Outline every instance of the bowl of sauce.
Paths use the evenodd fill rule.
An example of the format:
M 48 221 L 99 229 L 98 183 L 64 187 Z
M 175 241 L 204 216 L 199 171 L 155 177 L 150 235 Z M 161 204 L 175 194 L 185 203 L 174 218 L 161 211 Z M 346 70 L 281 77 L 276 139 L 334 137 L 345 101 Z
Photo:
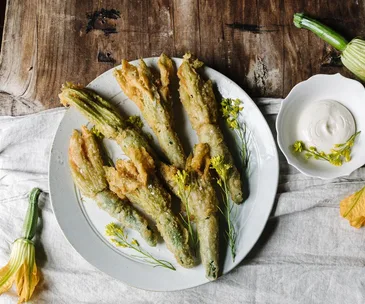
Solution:
M 318 74 L 296 85 L 283 101 L 276 121 L 277 137 L 278 144 L 288 163 L 306 175 L 326 179 L 330 179 L 351 174 L 355 170 L 365 164 L 365 90 L 362 84 L 357 81 L 346 78 L 339 74 L 331 75 L 324 75 Z M 317 152 L 330 153 L 340 144 L 344 144 L 358 131 L 362 132 L 356 138 L 351 150 L 351 160 L 343 162 L 341 166 L 336 166 L 325 160 L 305 157 L 305 153 L 293 153 L 293 144 L 298 141 L 302 142 L 307 148 L 315 147 Z

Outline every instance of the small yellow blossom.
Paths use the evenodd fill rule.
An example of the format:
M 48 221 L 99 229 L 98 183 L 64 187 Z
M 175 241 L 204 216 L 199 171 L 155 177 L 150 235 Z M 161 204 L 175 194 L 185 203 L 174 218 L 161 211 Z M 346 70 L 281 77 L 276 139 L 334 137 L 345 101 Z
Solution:
M 136 239 L 132 239 L 131 244 L 137 246 L 139 246 L 139 244 L 137 240 Z
M 236 241 L 237 235 L 235 227 L 232 219 L 233 213 L 232 215 L 233 208 L 232 203 L 229 198 L 229 194 L 227 184 L 228 172 L 233 166 L 224 162 L 224 158 L 221 154 L 212 158 L 211 161 L 212 166 L 216 171 L 219 176 L 217 180 L 218 185 L 220 186 L 224 194 L 223 198 L 225 210 L 219 209 L 224 216 L 228 227 L 226 231 L 226 236 L 227 236 L 230 249 L 233 261 L 235 260 L 236 252 Z
M 178 186 L 178 195 L 180 196 L 184 196 L 186 192 L 187 193 L 190 193 L 190 185 L 188 182 L 189 177 L 188 173 L 184 170 L 178 170 L 175 176 L 174 175 L 174 180 Z
M 238 99 L 223 98 L 221 103 L 223 116 L 226 120 L 229 127 L 230 128 L 234 130 L 238 129 L 239 127 L 238 121 L 237 121 L 239 113 L 243 110 L 243 106 L 241 105 L 241 101 Z
M 178 187 L 177 192 L 177 193 L 184 205 L 186 213 L 186 220 L 182 214 L 180 214 L 181 218 L 186 226 L 188 230 L 189 235 L 193 248 L 197 243 L 198 239 L 196 235 L 196 233 L 192 226 L 192 222 L 193 218 L 191 215 L 190 210 L 189 198 L 191 190 L 191 185 L 189 182 L 189 174 L 184 170 L 178 170 L 174 177 L 174 180 Z
M 301 141 L 296 141 L 292 147 L 293 152 L 299 152 L 299 153 L 303 151 L 304 145 L 305 144 Z
M 217 171 L 217 173 L 224 182 L 226 181 L 228 177 L 228 173 L 232 166 L 231 164 L 224 163 L 224 157 L 221 155 L 220 155 L 213 157 L 211 160 L 212 167 Z
M 176 270 L 174 266 L 169 262 L 165 260 L 156 259 L 147 251 L 141 248 L 139 242 L 134 238 L 130 243 L 128 240 L 128 235 L 124 232 L 123 228 L 115 223 L 109 223 L 105 228 L 105 232 L 107 236 L 111 237 L 110 239 L 112 243 L 119 247 L 132 249 L 140 254 L 140 256 L 134 256 L 140 259 L 155 267 L 163 267 L 172 270 Z

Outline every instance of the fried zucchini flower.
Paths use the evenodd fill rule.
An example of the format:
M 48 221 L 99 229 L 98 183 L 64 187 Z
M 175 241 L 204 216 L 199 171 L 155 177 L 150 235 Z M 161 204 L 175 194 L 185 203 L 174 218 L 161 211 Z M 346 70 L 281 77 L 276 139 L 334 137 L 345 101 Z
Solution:
M 194 154 L 188 157 L 186 168 L 183 173 L 175 167 L 162 164 L 160 168 L 161 174 L 172 192 L 180 198 L 186 205 L 185 209 L 190 210 L 191 217 L 195 220 L 199 240 L 201 260 L 206 270 L 206 277 L 210 280 L 216 280 L 219 274 L 219 230 L 218 209 L 219 203 L 212 181 L 209 170 L 210 166 L 209 151 L 209 144 L 199 144 L 194 147 Z
M 174 73 L 173 61 L 163 53 L 158 60 L 158 64 L 161 74 L 161 78 L 156 80 L 150 69 L 142 59 L 139 62 L 139 66 L 137 67 L 123 60 L 121 69 L 115 69 L 114 74 L 120 86 L 126 95 L 138 106 L 147 122 L 154 132 L 165 155 L 171 164 L 179 168 L 183 168 L 186 160 L 180 139 L 174 129 L 172 111 L 172 101 L 169 90 L 170 79 Z
M 144 183 L 140 176 L 135 165 L 132 161 L 117 160 L 116 164 L 116 168 L 108 167 L 104 167 L 106 173 L 106 177 L 110 186 L 111 190 L 121 197 L 125 196 L 134 204 L 138 205 L 154 220 L 159 231 L 166 244 L 167 248 L 173 253 L 178 263 L 185 268 L 189 268 L 193 267 L 195 262 L 192 256 L 192 252 L 188 240 L 188 235 L 187 231 L 182 225 L 177 217 L 173 213 L 171 209 L 171 196 L 163 186 L 157 177 L 153 175 L 149 176 L 147 183 Z M 146 166 L 152 165 L 150 160 L 146 159 Z
M 222 156 L 225 163 L 231 166 L 228 178 L 228 187 L 232 200 L 236 203 L 241 203 L 243 199 L 242 189 L 242 185 L 239 172 L 234 164 L 233 159 L 224 141 L 223 135 L 218 124 L 218 115 L 219 111 L 213 90 L 213 85 L 211 80 L 204 81 L 196 70 L 204 64 L 196 59 L 194 60 L 189 53 L 184 55 L 184 60 L 178 70 L 178 76 L 180 80 L 180 85 L 179 89 L 181 101 L 188 115 L 193 128 L 197 133 L 200 143 L 208 143 L 210 150 L 210 157 Z
M 146 241 L 150 246 L 156 246 L 157 242 L 157 235 L 151 228 L 146 218 L 136 209 L 132 206 L 126 197 L 119 197 L 110 190 L 108 185 L 103 167 L 103 163 L 98 144 L 93 134 L 84 126 L 81 128 L 81 135 L 75 129 L 70 140 L 69 151 L 69 163 L 73 179 L 76 185 L 80 190 L 82 194 L 95 200 L 100 208 L 119 221 L 124 226 L 136 230 Z
M 139 164 L 143 161 L 145 154 L 148 154 L 155 158 L 157 157 L 145 137 L 131 124 L 126 119 L 121 116 L 111 103 L 101 97 L 94 92 L 88 89 L 78 87 L 67 82 L 62 88 L 62 92 L 59 95 L 61 103 L 65 106 L 73 106 L 90 121 L 99 132 L 107 138 L 115 140 L 122 149 L 125 154 L 137 165 L 137 169 L 143 169 Z M 137 150 L 142 153 L 136 153 Z M 140 171 L 141 175 L 144 172 Z

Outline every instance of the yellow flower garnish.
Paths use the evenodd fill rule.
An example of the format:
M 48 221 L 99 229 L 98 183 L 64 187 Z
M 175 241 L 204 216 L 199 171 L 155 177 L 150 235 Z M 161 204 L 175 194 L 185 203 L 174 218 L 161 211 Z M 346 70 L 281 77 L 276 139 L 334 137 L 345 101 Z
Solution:
M 211 159 L 211 163 L 212 167 L 216 170 L 219 176 L 217 180 L 218 185 L 222 188 L 223 194 L 224 210 L 218 207 L 220 211 L 223 215 L 227 223 L 227 229 L 225 233 L 228 239 L 229 244 L 233 262 L 235 261 L 236 251 L 236 243 L 237 235 L 235 227 L 233 220 L 233 209 L 237 206 L 233 204 L 230 199 L 228 187 L 227 182 L 228 173 L 232 166 L 232 165 L 224 163 L 224 157 L 220 155 Z
M 132 239 L 131 244 L 134 245 L 139 246 L 139 244 L 137 240 L 136 239 Z
M 37 269 L 35 258 L 35 248 L 33 242 L 30 240 L 34 237 L 38 216 L 38 198 L 41 192 L 39 188 L 34 188 L 30 193 L 28 209 L 24 224 L 24 232 L 25 236 L 16 240 L 13 245 L 9 262 L 6 266 L 0 269 L 0 294 L 1 294 L 9 290 L 12 286 L 14 282 L 16 283 L 17 291 L 19 298 L 18 303 L 22 303 L 28 301 L 31 297 L 40 278 L 40 275 Z
M 223 98 L 221 103 L 223 116 L 226 120 L 227 123 L 230 128 L 234 130 L 239 128 L 238 119 L 239 112 L 243 110 L 243 107 L 240 100 L 238 99 Z
M 308 148 L 305 145 L 302 141 L 296 141 L 291 147 L 292 153 L 298 153 L 305 152 L 305 158 L 308 159 L 313 158 L 317 160 L 323 160 L 327 161 L 333 165 L 337 166 L 341 166 L 343 163 L 343 161 L 348 162 L 351 160 L 351 149 L 353 146 L 356 138 L 362 131 L 358 131 L 349 138 L 346 143 L 340 144 L 336 144 L 334 148 L 330 153 L 326 153 L 323 151 L 318 151 L 316 147 L 312 146 Z
M 154 258 L 149 252 L 141 248 L 139 242 L 134 238 L 130 243 L 128 240 L 128 235 L 124 231 L 122 227 L 114 223 L 109 223 L 105 228 L 105 232 L 107 236 L 111 237 L 110 241 L 119 247 L 133 249 L 141 255 L 139 256 L 133 256 L 138 258 L 155 267 L 163 267 L 172 270 L 176 270 L 174 266 L 168 261 Z
M 243 168 L 247 170 L 249 156 L 247 148 L 247 141 L 248 141 L 246 123 L 240 123 L 238 119 L 239 114 L 243 109 L 242 101 L 239 99 L 223 98 L 221 102 L 221 111 L 223 116 L 226 120 L 228 127 L 236 132 L 240 140 L 240 151 Z
M 190 208 L 189 203 L 189 199 L 191 188 L 191 186 L 189 182 L 189 174 L 184 170 L 178 170 L 175 176 L 174 175 L 174 180 L 178 187 L 178 195 L 181 199 L 182 203 L 184 204 L 186 213 L 186 220 L 182 214 L 180 214 L 181 218 L 186 226 L 188 230 L 190 239 L 191 239 L 191 244 L 195 250 L 198 240 L 196 233 L 197 232 L 193 229 Z
M 232 165 L 224 163 L 224 158 L 222 155 L 218 155 L 218 156 L 212 158 L 211 161 L 212 166 L 217 172 L 220 177 L 223 181 L 226 181 L 228 177 L 228 173 L 229 171 L 232 167 Z
M 299 152 L 299 153 L 303 151 L 303 149 L 305 146 L 303 142 L 301 141 L 296 141 L 294 144 L 292 150 L 293 148 L 293 152 Z
M 174 179 L 177 184 L 179 188 L 178 190 L 178 194 L 179 196 L 183 196 L 186 192 L 190 193 L 190 185 L 188 182 L 188 177 L 189 177 L 188 173 L 184 170 L 178 170 L 175 176 L 174 175 Z

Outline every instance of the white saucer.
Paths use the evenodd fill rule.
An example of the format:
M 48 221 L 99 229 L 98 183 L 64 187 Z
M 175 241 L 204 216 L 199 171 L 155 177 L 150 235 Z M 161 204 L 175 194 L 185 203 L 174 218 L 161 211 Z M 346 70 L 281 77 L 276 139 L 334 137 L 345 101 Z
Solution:
M 330 179 L 348 175 L 365 164 L 365 90 L 363 86 L 360 82 L 346 78 L 339 74 L 331 75 L 323 75 L 319 74 L 312 77 L 307 80 L 297 84 L 283 101 L 276 121 L 277 137 L 278 145 L 285 156 L 289 164 L 293 166 L 305 175 L 325 179 Z M 308 160 L 301 154 L 293 154 L 291 147 L 295 141 L 300 140 L 297 136 L 296 128 L 301 112 L 311 103 L 325 100 L 333 100 L 337 101 L 346 107 L 354 117 L 357 131 L 361 131 L 356 140 L 351 153 L 352 158 L 350 162 L 344 162 L 342 166 L 335 166 L 326 161 L 316 160 L 312 158 Z

